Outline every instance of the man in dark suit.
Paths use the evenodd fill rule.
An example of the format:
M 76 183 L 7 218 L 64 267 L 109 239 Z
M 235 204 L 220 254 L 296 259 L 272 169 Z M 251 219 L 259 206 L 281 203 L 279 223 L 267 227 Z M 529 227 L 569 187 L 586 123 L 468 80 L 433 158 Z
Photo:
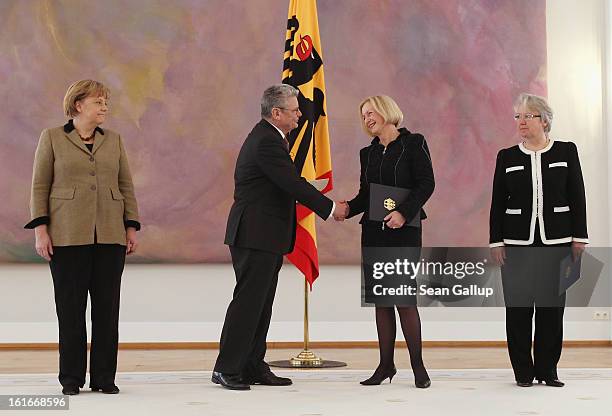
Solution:
M 229 215 L 224 243 L 229 246 L 236 277 L 236 285 L 226 315 L 220 342 L 220 350 L 212 376 L 212 382 L 233 390 L 249 390 L 251 384 L 274 385 L 292 385 L 291 379 L 275 376 L 264 360 L 266 349 L 266 340 L 278 278 L 284 255 L 293 251 L 296 231 L 296 200 L 325 220 L 334 215 L 346 215 L 346 204 L 335 203 L 323 195 L 298 174 L 289 154 L 289 146 L 286 136 L 292 129 L 296 128 L 301 114 L 297 99 L 299 91 L 290 85 L 278 84 L 264 90 L 261 102 L 261 120 L 248 135 L 238 156 L 234 175 L 235 183 L 234 202 Z

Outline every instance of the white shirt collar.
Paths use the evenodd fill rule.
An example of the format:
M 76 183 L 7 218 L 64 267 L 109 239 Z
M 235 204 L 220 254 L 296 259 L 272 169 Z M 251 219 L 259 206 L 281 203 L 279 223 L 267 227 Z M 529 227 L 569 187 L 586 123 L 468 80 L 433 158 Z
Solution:
M 265 119 L 263 119 L 271 125 L 280 133 L 282 138 L 284 139 L 285 138 L 285 134 L 276 126 L 272 123 Z
M 527 148 L 525 146 L 523 142 L 519 143 L 519 148 L 523 153 L 531 155 L 538 153 L 542 153 L 546 152 L 552 148 L 554 140 L 551 138 L 549 138 L 549 142 L 546 147 L 538 151 L 534 151 Z

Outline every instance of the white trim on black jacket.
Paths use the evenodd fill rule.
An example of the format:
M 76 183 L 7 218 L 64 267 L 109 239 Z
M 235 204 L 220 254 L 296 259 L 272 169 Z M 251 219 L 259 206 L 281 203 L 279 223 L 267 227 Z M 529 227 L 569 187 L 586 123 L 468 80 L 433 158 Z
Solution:
M 543 150 L 531 151 L 521 144 L 500 151 L 497 156 L 490 216 L 490 248 L 506 245 L 529 245 L 534 242 L 536 219 L 538 224 L 542 242 L 547 245 L 566 243 L 574 241 L 588 243 L 585 190 L 576 145 L 571 142 L 551 141 Z

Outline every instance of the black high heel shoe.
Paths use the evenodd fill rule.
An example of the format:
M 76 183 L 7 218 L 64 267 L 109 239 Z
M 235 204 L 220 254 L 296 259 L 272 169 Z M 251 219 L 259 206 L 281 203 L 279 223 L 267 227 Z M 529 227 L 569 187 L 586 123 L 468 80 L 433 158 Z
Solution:
M 360 382 L 361 385 L 379 385 L 387 378 L 389 378 L 389 382 L 392 383 L 392 378 L 396 375 L 397 371 L 395 365 L 391 369 L 387 370 L 380 370 L 380 367 L 376 369 L 373 375 L 369 378 L 365 380 Z
M 422 370 L 421 368 L 414 370 L 413 368 L 413 370 L 415 377 L 415 385 L 417 388 L 424 389 L 429 388 L 431 385 L 431 381 L 425 368 L 423 366 Z
M 431 385 L 431 381 L 428 377 L 427 379 L 421 380 L 415 380 L 415 386 L 418 388 L 425 389 L 430 387 Z
M 553 378 L 549 379 L 536 379 L 538 380 L 538 384 L 541 384 L 543 381 L 547 386 L 556 387 L 562 387 L 566 384 L 557 379 L 551 379 Z

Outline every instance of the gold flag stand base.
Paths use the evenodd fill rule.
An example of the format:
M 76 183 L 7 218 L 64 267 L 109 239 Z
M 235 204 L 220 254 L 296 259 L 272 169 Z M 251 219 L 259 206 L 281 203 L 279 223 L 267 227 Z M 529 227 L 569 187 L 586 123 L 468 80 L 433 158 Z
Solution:
M 324 360 L 318 357 L 316 354 L 309 350 L 305 349 L 296 357 L 286 360 L 273 361 L 268 363 L 270 366 L 282 368 L 330 368 L 343 367 L 347 365 L 345 362 L 328 360 Z
M 290 360 L 293 365 L 298 367 L 302 366 L 313 367 L 320 367 L 322 364 L 322 359 L 318 358 L 312 351 L 304 350 L 297 356 Z
M 309 350 L 309 333 L 308 326 L 309 322 L 308 305 L 308 294 L 309 288 L 308 283 L 305 279 L 304 306 L 304 348 L 298 356 L 287 360 L 272 361 L 268 363 L 270 366 L 284 368 L 300 368 L 304 369 L 311 368 L 328 368 L 343 367 L 347 365 L 345 362 L 328 360 L 324 360 L 316 356 L 316 354 Z

